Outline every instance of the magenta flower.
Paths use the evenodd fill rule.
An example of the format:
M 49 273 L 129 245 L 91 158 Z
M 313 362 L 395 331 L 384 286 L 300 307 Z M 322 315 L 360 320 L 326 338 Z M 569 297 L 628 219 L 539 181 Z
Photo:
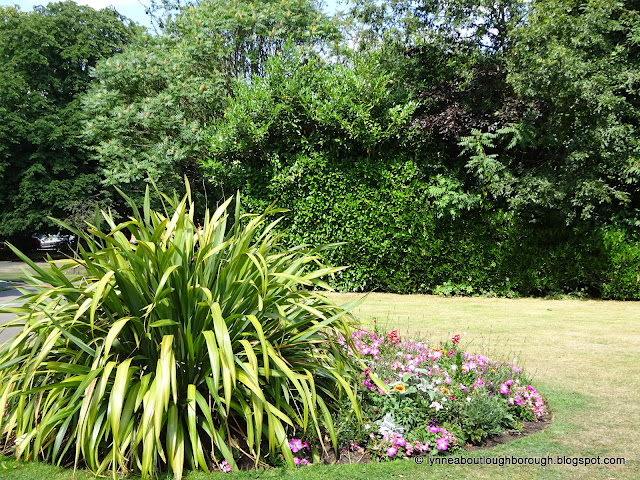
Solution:
M 500 393 L 503 394 L 508 394 L 509 392 L 509 386 L 505 383 L 501 383 L 499 389 Z
M 436 448 L 439 450 L 446 450 L 448 447 L 448 439 L 443 437 L 436 440 Z
M 303 449 L 303 444 L 301 440 L 299 439 L 293 439 L 289 444 L 290 447 L 292 452 L 295 453 Z
M 395 445 L 387 449 L 387 454 L 389 457 L 393 457 L 397 452 L 398 450 L 396 446 Z
M 398 446 L 402 447 L 406 446 L 406 440 L 402 437 L 398 437 L 400 438 L 396 439 L 395 445 Z

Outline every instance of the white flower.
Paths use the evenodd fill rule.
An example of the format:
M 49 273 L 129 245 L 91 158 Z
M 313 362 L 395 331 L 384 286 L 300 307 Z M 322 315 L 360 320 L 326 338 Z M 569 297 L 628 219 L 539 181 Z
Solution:
M 447 398 L 446 397 L 442 397 L 441 401 L 443 402 L 441 403 L 445 403 L 447 400 Z
M 471 397 L 467 396 L 466 399 L 467 402 L 471 402 Z
M 514 358 L 513 361 L 514 364 L 517 363 L 517 358 Z
M 365 430 L 369 430 L 371 427 L 371 425 L 370 424 L 366 424 L 364 427 Z
M 444 408 L 441 404 L 435 401 L 430 405 L 431 408 L 435 408 L 436 411 L 438 411 Z
M 452 364 L 450 368 L 452 371 L 456 371 L 457 367 L 457 365 L 453 364 Z
M 463 335 L 466 336 L 467 334 L 466 330 L 465 332 L 464 330 Z

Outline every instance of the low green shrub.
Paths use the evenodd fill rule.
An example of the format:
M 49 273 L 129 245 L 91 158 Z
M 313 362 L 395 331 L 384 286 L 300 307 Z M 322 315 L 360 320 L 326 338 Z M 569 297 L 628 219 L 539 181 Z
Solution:
M 603 240 L 608 256 L 609 261 L 607 275 L 602 285 L 602 298 L 607 299 L 636 300 L 640 299 L 640 236 L 620 228 L 609 228 L 603 231 Z

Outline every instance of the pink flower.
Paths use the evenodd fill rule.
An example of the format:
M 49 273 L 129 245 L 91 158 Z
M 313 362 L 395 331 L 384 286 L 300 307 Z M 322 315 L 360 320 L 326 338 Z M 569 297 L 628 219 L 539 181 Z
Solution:
M 448 447 L 449 442 L 448 442 L 447 438 L 446 438 L 443 437 L 436 440 L 436 448 L 439 450 L 446 450 Z
M 477 369 L 477 365 L 474 361 L 470 361 L 465 363 L 462 365 L 462 371 L 465 372 L 466 372 Z
M 460 337 L 461 338 L 459 334 L 456 335 L 451 339 L 454 344 L 456 344 L 460 341 Z
M 290 447 L 292 452 L 295 453 L 303 449 L 303 444 L 301 440 L 299 439 L 293 439 L 289 444 Z
M 399 361 L 395 361 L 395 362 L 391 364 L 391 368 L 395 370 L 401 369 L 400 370 L 404 369 L 404 365 L 400 362 Z
M 397 452 L 398 450 L 396 446 L 395 445 L 387 449 L 387 454 L 389 457 L 393 457 Z
M 400 438 L 396 439 L 395 444 L 397 446 L 403 447 L 406 446 L 407 442 L 406 441 L 403 437 L 398 437 Z
M 228 464 L 226 460 L 223 460 L 220 465 L 220 470 L 225 473 L 230 473 L 232 470 L 231 466 Z
M 509 393 L 509 386 L 505 383 L 501 383 L 499 389 L 500 393 L 505 395 Z

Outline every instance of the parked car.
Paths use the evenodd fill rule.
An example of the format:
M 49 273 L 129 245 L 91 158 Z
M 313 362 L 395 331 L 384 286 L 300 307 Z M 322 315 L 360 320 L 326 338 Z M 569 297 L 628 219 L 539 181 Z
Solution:
M 67 249 L 75 245 L 75 235 L 47 234 L 35 234 L 31 237 L 33 244 L 33 248 L 37 250 L 46 251 L 59 251 Z

